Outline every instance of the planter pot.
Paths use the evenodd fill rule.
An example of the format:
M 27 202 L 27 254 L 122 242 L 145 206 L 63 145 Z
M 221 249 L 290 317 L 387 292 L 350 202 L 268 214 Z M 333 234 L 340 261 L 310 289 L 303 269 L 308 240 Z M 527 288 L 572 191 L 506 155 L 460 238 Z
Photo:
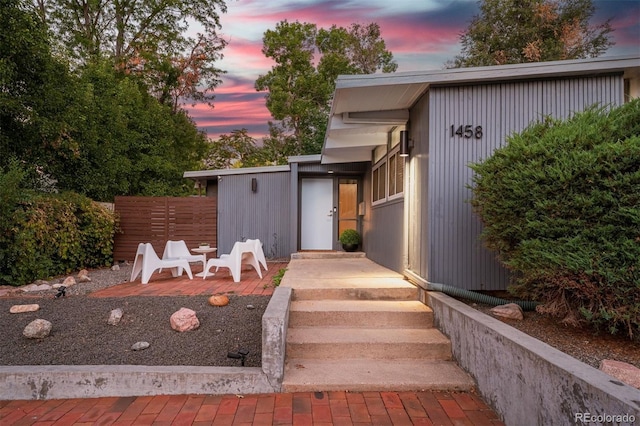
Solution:
M 342 244 L 343 250 L 347 252 L 355 252 L 358 248 L 358 244 Z

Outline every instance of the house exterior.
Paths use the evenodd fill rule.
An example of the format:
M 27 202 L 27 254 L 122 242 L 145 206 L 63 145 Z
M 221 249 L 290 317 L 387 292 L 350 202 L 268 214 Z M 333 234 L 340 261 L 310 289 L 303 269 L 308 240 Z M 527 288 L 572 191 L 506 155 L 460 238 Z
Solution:
M 488 157 L 512 134 L 545 117 L 565 118 L 592 105 L 615 106 L 640 95 L 640 57 L 618 57 L 446 70 L 351 76 L 340 76 L 337 81 L 322 155 L 291 158 L 287 166 L 247 169 L 185 172 L 185 176 L 207 185 L 207 195 L 218 196 L 219 215 L 219 253 L 228 252 L 233 241 L 244 238 L 261 238 L 268 257 L 283 257 L 300 250 L 340 250 L 337 238 L 341 230 L 351 226 L 363 234 L 362 249 L 369 258 L 420 283 L 441 283 L 471 290 L 501 290 L 506 288 L 510 276 L 478 239 L 482 227 L 470 207 L 472 172 L 468 165 Z

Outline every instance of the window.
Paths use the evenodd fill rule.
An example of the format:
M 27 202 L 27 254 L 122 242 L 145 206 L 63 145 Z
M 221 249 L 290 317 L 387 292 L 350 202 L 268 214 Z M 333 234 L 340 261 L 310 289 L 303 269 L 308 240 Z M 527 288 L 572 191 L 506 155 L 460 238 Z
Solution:
M 405 159 L 399 155 L 399 148 L 390 156 L 389 161 L 389 198 L 403 193 L 403 187 L 404 171 Z
M 390 200 L 402 197 L 403 193 L 405 159 L 399 155 L 399 128 L 390 134 L 388 147 L 386 146 L 378 147 L 374 152 L 374 165 L 372 169 L 372 201 L 374 205 Z

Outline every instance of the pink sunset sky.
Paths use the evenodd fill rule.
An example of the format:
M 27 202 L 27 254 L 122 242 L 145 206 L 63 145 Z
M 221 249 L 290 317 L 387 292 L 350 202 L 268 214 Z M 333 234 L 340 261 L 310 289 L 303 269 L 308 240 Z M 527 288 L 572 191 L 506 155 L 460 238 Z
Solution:
M 227 13 L 221 15 L 222 35 L 230 42 L 224 51 L 224 59 L 216 65 L 227 72 L 222 78 L 223 83 L 215 90 L 214 109 L 204 104 L 185 106 L 199 128 L 207 133 L 210 138 L 216 139 L 222 134 L 230 134 L 233 130 L 246 128 L 251 136 L 259 141 L 268 134 L 267 122 L 273 120 L 265 106 L 265 92 L 257 92 L 254 87 L 255 79 L 271 70 L 272 62 L 261 53 L 263 35 L 266 30 L 275 28 L 278 22 L 285 20 L 314 23 L 319 28 L 329 28 L 333 24 L 347 28 L 353 23 L 367 24 L 375 21 L 380 27 L 383 38 L 398 64 L 397 72 L 442 69 L 445 62 L 460 53 L 459 35 L 466 29 L 471 19 L 479 10 L 477 0 L 227 0 Z M 610 18 L 614 31 L 612 35 L 615 45 L 607 51 L 606 56 L 640 55 L 640 0 L 593 0 L 597 10 L 592 23 L 601 23 Z

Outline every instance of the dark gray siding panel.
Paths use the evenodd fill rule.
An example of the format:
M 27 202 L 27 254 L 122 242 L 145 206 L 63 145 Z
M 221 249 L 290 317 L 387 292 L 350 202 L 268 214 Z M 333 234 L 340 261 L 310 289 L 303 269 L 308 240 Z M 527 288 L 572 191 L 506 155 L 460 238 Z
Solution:
M 262 242 L 265 256 L 269 258 L 288 258 L 295 248 L 290 247 L 290 173 L 286 172 L 266 173 L 222 176 L 219 180 L 218 185 L 218 254 L 229 253 L 236 241 L 259 238 Z M 251 181 L 254 177 L 257 181 L 257 190 L 254 194 L 251 189 Z
M 404 244 L 403 199 L 385 205 L 373 207 L 371 205 L 371 165 L 369 164 L 363 179 L 363 188 L 365 207 L 365 213 L 362 219 L 363 249 L 368 258 L 379 264 L 402 274 L 404 267 Z
M 396 201 L 372 208 L 370 218 L 367 229 L 375 229 L 376 233 L 365 232 L 363 235 L 364 250 L 368 258 L 379 264 L 397 272 L 401 273 L 404 268 L 403 260 L 404 252 L 404 207 L 403 200 L 396 200 Z
M 410 117 L 411 122 L 410 137 L 414 146 L 406 163 L 408 180 L 406 187 L 405 207 L 407 211 L 408 229 L 408 239 L 407 268 L 416 274 L 426 279 L 428 278 L 428 257 L 430 253 L 427 246 L 428 240 L 428 233 L 429 209 L 426 201 L 428 196 L 429 184 L 428 169 L 429 165 L 428 122 L 428 118 L 429 95 L 425 94 L 412 109 Z
M 466 187 L 472 183 L 472 173 L 467 164 L 488 158 L 496 148 L 503 145 L 507 135 L 521 131 L 531 123 L 549 116 L 564 118 L 593 104 L 618 105 L 623 102 L 623 82 L 620 76 L 601 77 L 470 86 L 438 88 L 431 88 L 429 112 L 429 147 L 428 198 L 429 220 L 427 256 L 428 260 L 428 275 L 420 274 L 431 282 L 438 282 L 468 289 L 500 290 L 506 288 L 509 273 L 494 259 L 494 254 L 485 249 L 479 239 L 481 225 L 467 202 L 472 196 L 472 192 Z M 463 125 L 482 126 L 482 139 L 451 137 L 450 125 L 458 126 Z

